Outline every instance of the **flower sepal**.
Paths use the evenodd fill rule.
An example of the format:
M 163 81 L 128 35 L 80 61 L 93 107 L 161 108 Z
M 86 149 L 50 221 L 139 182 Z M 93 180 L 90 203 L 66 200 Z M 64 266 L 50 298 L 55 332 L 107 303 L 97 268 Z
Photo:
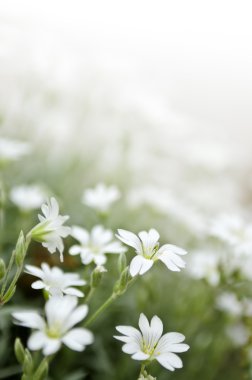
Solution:
M 131 277 L 130 278 L 129 267 L 128 265 L 122 272 L 120 277 L 119 280 L 115 283 L 113 291 L 117 296 L 121 295 L 126 291 Z

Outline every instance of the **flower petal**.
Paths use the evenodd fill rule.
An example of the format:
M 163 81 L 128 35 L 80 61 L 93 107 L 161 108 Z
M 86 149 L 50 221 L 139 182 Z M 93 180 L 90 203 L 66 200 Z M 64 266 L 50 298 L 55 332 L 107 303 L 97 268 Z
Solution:
M 45 322 L 41 316 L 35 311 L 26 311 L 22 312 L 16 312 L 12 313 L 12 316 L 17 320 L 16 323 L 22 326 L 32 328 L 39 329 L 43 329 L 45 325 Z
M 33 289 L 43 289 L 47 286 L 40 280 L 33 282 L 31 286 Z
M 25 265 L 25 272 L 32 275 L 40 278 L 43 279 L 44 274 L 42 270 L 39 268 L 35 266 L 29 265 Z
M 88 306 L 86 305 L 82 305 L 78 307 L 70 314 L 68 319 L 65 325 L 65 331 L 66 331 L 71 328 L 78 323 L 83 320 L 86 316 L 88 312 Z
M 132 247 L 138 252 L 141 252 L 142 248 L 141 246 L 141 242 L 137 235 L 129 231 L 122 229 L 118 229 L 118 234 L 116 234 L 116 237 L 123 242 L 123 243 Z
M 82 328 L 75 328 L 70 331 L 62 338 L 62 342 L 70 348 L 76 351 L 82 351 L 84 350 L 86 345 L 92 344 L 94 340 L 94 338 L 93 334 L 89 330 Z
M 63 290 L 64 294 L 78 297 L 83 297 L 84 295 L 84 293 L 79 290 L 72 287 L 69 287 Z
M 56 352 L 60 349 L 61 345 L 61 341 L 58 339 L 52 339 L 47 337 L 47 339 L 44 346 L 43 353 L 46 356 L 50 355 Z
M 170 367 L 175 368 L 182 368 L 183 366 L 182 360 L 175 354 L 173 353 L 166 353 L 156 357 L 157 361 L 163 366 L 168 369 L 170 369 Z
M 125 353 L 129 354 L 133 354 L 139 351 L 140 350 L 140 346 L 135 342 L 131 342 L 124 344 L 122 347 L 122 351 Z
M 146 360 L 150 357 L 150 355 L 145 353 L 141 351 L 138 351 L 138 352 L 133 355 L 132 354 L 132 359 L 141 361 Z
M 138 274 L 142 275 L 148 271 L 152 266 L 154 262 L 153 261 L 153 260 L 146 259 L 142 256 L 140 255 L 136 255 L 132 260 L 130 264 L 130 269 L 129 267 L 130 275 L 133 277 L 137 275 Z
M 41 331 L 35 331 L 37 332 L 33 332 L 31 336 L 29 338 L 27 342 L 27 345 L 30 350 L 38 350 L 42 348 L 44 346 L 47 339 L 47 338 L 43 332 Z

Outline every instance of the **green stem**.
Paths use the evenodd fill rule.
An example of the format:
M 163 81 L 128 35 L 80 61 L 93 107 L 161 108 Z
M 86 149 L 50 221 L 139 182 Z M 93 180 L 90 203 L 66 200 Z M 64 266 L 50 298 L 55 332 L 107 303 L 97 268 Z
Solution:
M 144 375 L 145 368 L 145 364 L 143 362 L 141 365 L 140 373 L 139 374 L 139 378 L 140 376 L 140 375 Z
M 112 293 L 112 295 L 96 310 L 87 320 L 84 325 L 84 327 L 86 327 L 93 323 L 100 314 L 106 309 L 110 306 L 111 302 L 112 304 L 118 296 L 114 293 Z
M 90 302 L 91 298 L 92 298 L 95 291 L 95 288 L 90 288 L 90 289 L 86 296 L 85 297 L 84 302 L 86 303 Z
M 84 324 L 84 327 L 86 327 L 93 323 L 100 314 L 105 310 L 120 296 L 135 282 L 138 276 L 136 276 L 132 278 L 125 284 L 121 286 L 123 287 L 121 289 L 119 285 L 119 289 L 113 291 L 113 292 L 107 300 L 90 316 Z M 88 293 L 88 295 L 87 298 L 89 295 Z

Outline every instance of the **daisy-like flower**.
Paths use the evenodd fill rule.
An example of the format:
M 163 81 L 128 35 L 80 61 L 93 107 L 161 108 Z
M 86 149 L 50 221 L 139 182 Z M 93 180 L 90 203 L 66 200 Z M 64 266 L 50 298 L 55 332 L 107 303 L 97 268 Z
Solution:
M 82 201 L 83 203 L 96 210 L 99 212 L 104 213 L 108 212 L 108 211 L 113 203 L 119 199 L 121 195 L 119 189 L 115 186 L 107 186 L 103 183 L 99 183 L 95 188 L 85 190 L 83 194 Z
M 50 253 L 54 253 L 58 249 L 60 256 L 60 260 L 63 261 L 63 254 L 64 246 L 62 238 L 67 237 L 71 232 L 71 228 L 63 225 L 66 220 L 68 220 L 69 216 L 63 216 L 59 215 L 59 207 L 56 199 L 52 197 L 48 203 L 42 205 L 41 209 L 44 215 L 38 215 L 40 223 L 34 227 L 31 231 L 31 236 L 34 240 L 42 243 L 42 245 L 48 249 Z
M 181 259 L 180 255 L 184 255 L 188 253 L 183 249 L 177 246 L 169 244 L 165 244 L 159 248 L 159 243 L 158 241 L 160 236 L 158 232 L 154 229 L 150 229 L 149 232 L 145 231 L 140 232 L 138 236 L 131 232 L 121 229 L 118 230 L 117 238 L 127 245 L 133 247 L 136 251 L 137 255 L 131 261 L 129 270 L 132 277 L 138 275 L 142 275 L 148 271 L 153 265 L 155 261 L 160 260 L 172 271 L 180 271 L 180 268 L 185 268 L 185 262 Z
M 71 296 L 59 297 L 55 296 L 50 298 L 45 307 L 46 320 L 36 311 L 31 311 L 15 312 L 12 314 L 15 319 L 17 324 L 36 330 L 32 334 L 28 340 L 27 345 L 30 350 L 38 350 L 42 349 L 45 356 L 50 355 L 56 352 L 60 349 L 62 344 L 64 344 L 74 351 L 83 351 L 86 345 L 93 343 L 93 334 L 88 330 L 84 328 L 72 328 L 78 323 L 82 321 L 86 316 L 88 312 L 88 306 L 84 305 L 77 307 L 77 298 Z
M 22 186 L 18 186 L 11 189 L 10 196 L 11 201 L 20 209 L 24 211 L 28 211 L 39 208 L 44 201 L 45 199 L 45 194 L 42 189 L 38 186 L 34 185 L 33 186 L 29 186 L 21 185 Z
M 64 273 L 60 268 L 56 267 L 50 268 L 47 263 L 42 263 L 41 268 L 35 267 L 37 266 L 27 265 L 25 266 L 26 272 L 41 279 L 32 283 L 31 287 L 34 289 L 44 289 L 49 292 L 50 296 L 60 295 L 58 296 L 69 295 L 80 297 L 82 297 L 85 295 L 79 290 L 74 288 L 73 286 L 81 286 L 86 284 L 85 280 L 80 279 L 79 275 L 75 273 Z
M 125 343 L 122 348 L 125 353 L 130 354 L 133 359 L 141 361 L 148 361 L 157 360 L 162 366 L 171 371 L 177 368 L 182 368 L 183 365 L 181 360 L 175 353 L 185 352 L 189 349 L 189 345 L 183 343 L 185 336 L 176 332 L 165 333 L 162 337 L 163 329 L 163 324 L 159 317 L 155 316 L 152 318 L 150 324 L 146 316 L 141 312 L 139 320 L 139 325 L 140 331 L 133 327 L 129 326 L 117 326 L 116 330 L 123 335 L 113 337 Z
M 103 265 L 107 260 L 106 253 L 119 254 L 126 251 L 125 247 L 124 247 L 117 241 L 113 241 L 113 234 L 111 230 L 104 229 L 104 226 L 98 225 L 92 228 L 90 234 L 87 230 L 77 226 L 72 227 L 72 236 L 81 243 L 79 245 L 75 245 L 70 248 L 69 252 L 71 255 L 75 255 L 80 254 L 82 262 L 85 264 L 89 264 L 93 262 L 97 265 Z
M 17 160 L 21 157 L 29 153 L 30 153 L 31 149 L 30 145 L 28 143 L 10 139 L 8 138 L 0 138 L 0 162 L 13 161 Z

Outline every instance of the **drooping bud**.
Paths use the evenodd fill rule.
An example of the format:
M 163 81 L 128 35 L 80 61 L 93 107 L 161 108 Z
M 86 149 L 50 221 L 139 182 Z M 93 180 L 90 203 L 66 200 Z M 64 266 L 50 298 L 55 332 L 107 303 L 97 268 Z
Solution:
M 103 266 L 99 265 L 101 266 L 97 266 L 93 271 L 91 275 L 91 282 L 90 284 L 91 288 L 95 288 L 98 287 L 101 281 L 103 274 L 103 273 L 107 272 L 107 269 Z

